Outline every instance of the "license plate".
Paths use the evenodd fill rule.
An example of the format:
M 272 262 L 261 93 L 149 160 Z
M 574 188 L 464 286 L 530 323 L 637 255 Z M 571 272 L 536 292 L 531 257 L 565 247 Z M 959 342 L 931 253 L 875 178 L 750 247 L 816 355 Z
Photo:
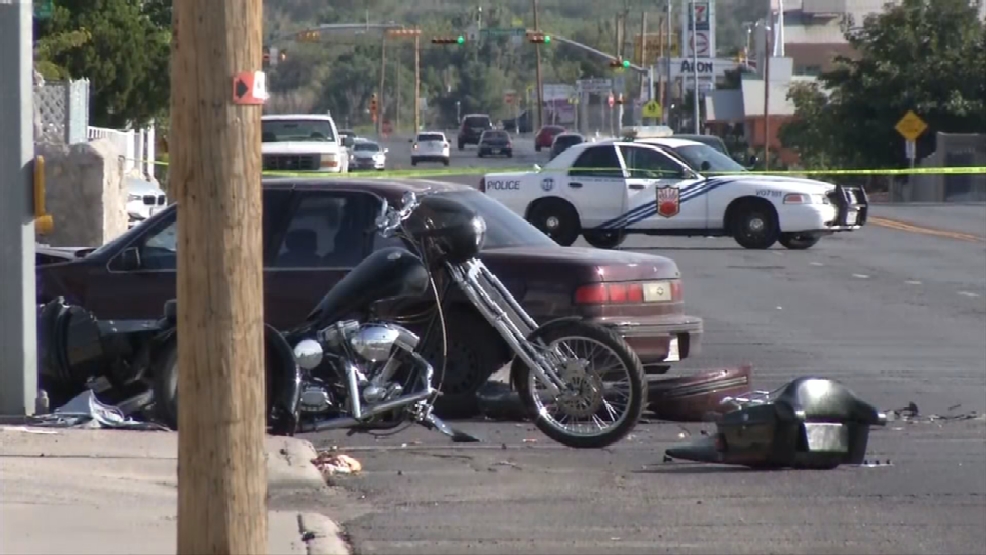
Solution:
M 645 302 L 666 302 L 672 300 L 672 295 L 671 284 L 668 282 L 651 282 L 643 284 L 643 297 Z
M 678 339 L 675 335 L 670 341 L 668 350 L 668 354 L 664 361 L 669 362 L 675 362 L 680 361 L 679 343 Z
M 847 214 L 847 221 L 848 225 L 855 225 L 858 223 L 859 215 L 858 211 L 850 209 Z

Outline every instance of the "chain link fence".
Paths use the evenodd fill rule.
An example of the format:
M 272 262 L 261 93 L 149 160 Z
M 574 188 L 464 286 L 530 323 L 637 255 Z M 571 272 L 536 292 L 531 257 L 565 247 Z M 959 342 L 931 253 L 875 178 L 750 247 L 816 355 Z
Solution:
M 36 74 L 34 89 L 35 116 L 38 135 L 35 142 L 44 143 L 69 145 L 88 141 L 89 88 L 90 84 L 88 79 L 64 81 L 45 81 Z

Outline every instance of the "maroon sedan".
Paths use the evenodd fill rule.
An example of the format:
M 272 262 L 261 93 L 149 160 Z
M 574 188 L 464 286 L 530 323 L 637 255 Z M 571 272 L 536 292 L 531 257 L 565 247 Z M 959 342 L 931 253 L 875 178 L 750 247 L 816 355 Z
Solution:
M 564 127 L 553 125 L 547 125 L 540 129 L 535 136 L 534 141 L 535 151 L 540 152 L 542 148 L 551 148 L 554 138 L 559 134 L 565 131 Z
M 473 188 L 447 183 L 404 180 L 347 179 L 310 180 L 280 179 L 263 181 L 263 223 L 265 282 L 265 318 L 274 328 L 285 329 L 300 324 L 324 293 L 373 250 L 394 245 L 398 238 L 383 238 L 371 232 L 382 198 L 396 204 L 405 191 L 449 195 L 474 208 L 487 222 L 486 244 L 480 256 L 537 322 L 565 316 L 579 316 L 610 326 L 627 339 L 651 373 L 665 373 L 671 363 L 698 353 L 702 332 L 702 319 L 685 314 L 679 271 L 673 260 L 649 254 L 560 246 L 506 207 Z M 164 302 L 176 297 L 176 208 L 171 206 L 98 249 L 64 253 L 66 261 L 45 264 L 37 269 L 39 304 L 63 295 L 68 302 L 82 305 L 101 319 L 154 319 L 161 315 Z M 445 308 L 449 325 L 448 362 L 437 409 L 447 415 L 472 415 L 477 410 L 475 391 L 512 357 L 507 345 L 471 305 L 462 302 Z M 423 315 L 420 302 L 413 310 L 398 302 L 390 310 L 384 307 L 380 315 L 414 328 Z M 63 253 L 52 248 L 42 254 L 50 261 Z

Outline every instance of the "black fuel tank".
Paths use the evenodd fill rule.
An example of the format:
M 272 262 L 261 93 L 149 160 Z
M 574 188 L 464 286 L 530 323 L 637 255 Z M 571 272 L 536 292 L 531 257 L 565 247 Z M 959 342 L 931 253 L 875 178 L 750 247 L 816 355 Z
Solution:
M 429 285 L 429 275 L 421 259 L 406 249 L 399 247 L 389 247 L 375 251 L 366 258 L 332 288 L 326 294 L 306 319 L 309 324 L 321 327 L 342 319 L 356 312 L 365 310 L 376 301 L 400 297 L 417 297 L 427 292 Z

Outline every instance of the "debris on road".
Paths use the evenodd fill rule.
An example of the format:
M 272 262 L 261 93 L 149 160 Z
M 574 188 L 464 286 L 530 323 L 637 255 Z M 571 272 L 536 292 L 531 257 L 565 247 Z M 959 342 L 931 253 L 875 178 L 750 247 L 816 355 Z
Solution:
M 948 407 L 947 412 L 950 414 L 940 415 L 936 414 L 922 415 L 916 403 L 912 401 L 902 408 L 894 409 L 887 412 L 888 421 L 895 422 L 920 423 L 947 422 L 983 419 L 985 415 L 981 414 L 976 411 L 971 411 L 960 413 L 953 413 L 963 405 L 959 404 Z
M 859 465 L 864 464 L 870 426 L 885 426 L 888 417 L 835 380 L 805 377 L 795 379 L 772 393 L 754 392 L 747 396 L 725 399 L 722 405 L 734 408 L 717 419 L 715 435 L 700 437 L 692 442 L 667 449 L 664 460 L 679 459 L 701 462 L 742 465 L 754 468 L 781 468 L 830 469 L 843 464 Z
M 78 427 L 137 430 L 167 431 L 167 427 L 151 422 L 138 421 L 126 416 L 119 408 L 99 402 L 92 390 L 86 390 L 50 414 L 32 417 L 32 425 L 42 427 Z
M 649 408 L 659 419 L 678 422 L 701 422 L 714 421 L 727 408 L 721 403 L 727 398 L 749 391 L 752 383 L 752 364 L 745 364 L 741 366 L 706 370 L 690 376 L 676 377 L 651 381 L 648 394 Z
M 320 453 L 319 456 L 311 461 L 314 466 L 319 469 L 323 476 L 327 478 L 336 474 L 359 474 L 362 470 L 362 464 L 354 458 L 344 454 Z

